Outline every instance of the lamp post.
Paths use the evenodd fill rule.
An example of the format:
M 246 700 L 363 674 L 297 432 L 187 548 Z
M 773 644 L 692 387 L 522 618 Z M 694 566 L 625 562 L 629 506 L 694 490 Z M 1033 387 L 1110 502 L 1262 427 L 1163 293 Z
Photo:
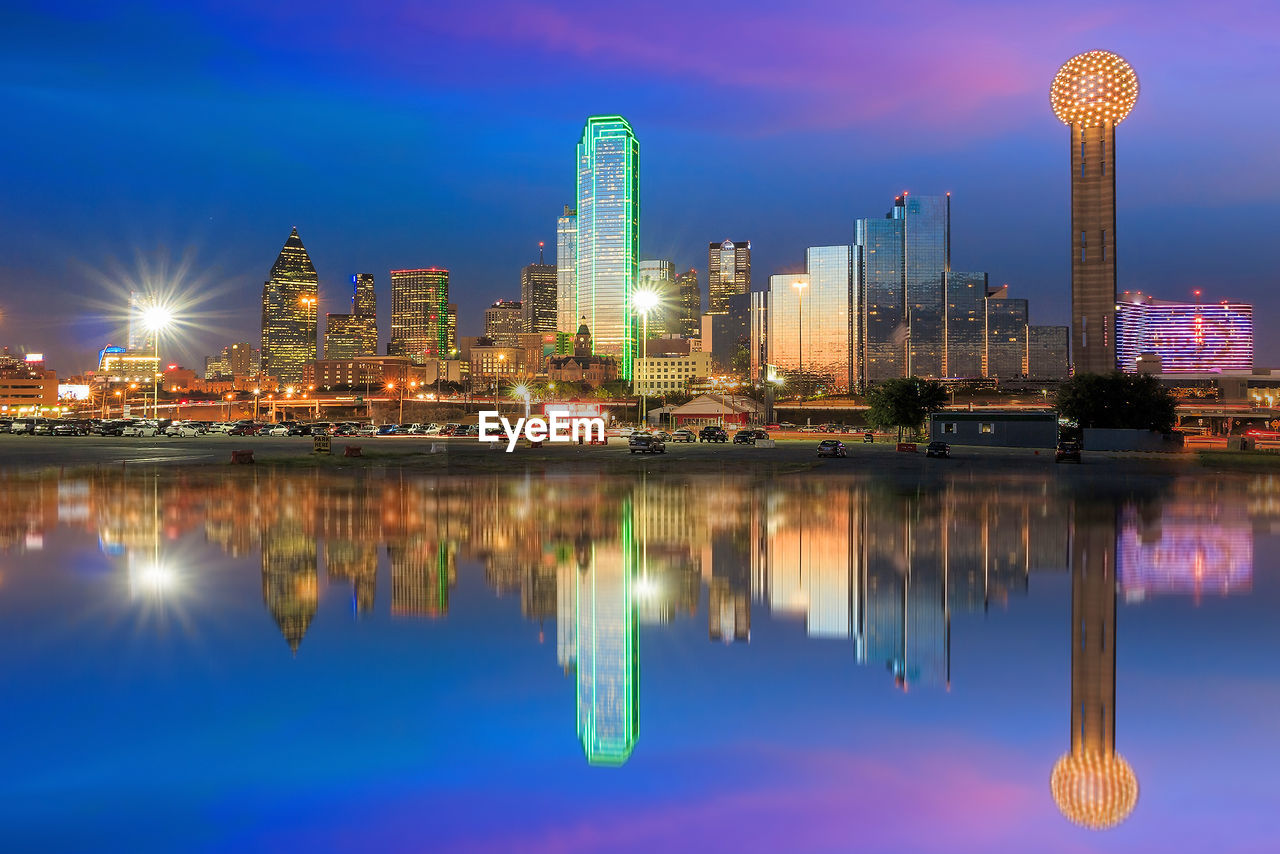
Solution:
M 499 354 L 498 359 L 498 364 L 495 372 L 494 387 L 494 408 L 496 413 L 498 410 L 498 392 L 500 381 L 500 375 L 502 371 L 502 366 L 505 361 L 505 354 Z
M 256 388 L 253 390 L 254 400 L 254 421 L 256 422 L 258 418 L 258 414 L 259 400 L 261 392 L 261 388 Z
M 658 304 L 658 296 L 653 290 L 638 290 L 633 295 L 633 306 L 640 312 L 642 319 L 642 334 L 641 341 L 642 347 L 641 364 L 647 371 L 647 325 L 648 313 Z M 639 382 L 642 390 L 638 422 L 642 428 L 647 426 L 646 397 L 646 389 L 643 382 Z
M 803 294 L 809 283 L 802 280 L 795 280 L 792 285 L 796 289 L 798 301 L 798 363 L 797 374 L 799 378 L 803 378 Z M 803 393 L 798 389 L 798 393 L 803 397 Z

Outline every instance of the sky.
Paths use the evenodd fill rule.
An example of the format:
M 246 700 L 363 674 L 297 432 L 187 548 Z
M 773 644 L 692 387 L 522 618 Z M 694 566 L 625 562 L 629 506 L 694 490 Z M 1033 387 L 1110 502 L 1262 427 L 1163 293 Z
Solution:
M 321 277 L 321 313 L 347 311 L 352 272 L 376 274 L 384 339 L 389 321 L 389 268 L 448 267 L 462 335 L 482 332 L 482 308 L 496 298 L 519 298 L 519 268 L 536 260 L 540 240 L 554 253 L 555 219 L 573 196 L 574 148 L 588 114 L 621 113 L 641 142 L 641 255 L 705 271 L 709 241 L 751 240 L 757 290 L 772 273 L 799 270 L 805 247 L 851 242 L 855 218 L 883 216 L 898 192 L 952 193 L 952 268 L 984 271 L 1031 301 L 1032 323 L 1069 323 L 1068 132 L 1049 111 L 1047 87 L 1060 63 L 1097 47 L 1123 54 L 1139 73 L 1142 94 L 1117 138 L 1119 287 L 1167 297 L 1254 301 L 1259 331 L 1280 323 L 1273 230 L 1280 219 L 1280 109 L 1280 6 L 1272 2 L 915 2 L 910 4 L 711 2 L 376 2 L 265 3 L 242 0 L 89 3 L 16 1 L 0 15 L 0 323 L 0 346 L 42 352 L 63 375 L 92 367 L 100 346 L 120 342 L 129 286 L 156 281 L 184 298 L 188 323 L 166 346 L 165 358 L 194 366 L 223 345 L 259 336 L 261 285 L 291 228 L 297 226 Z M 1280 366 L 1280 341 L 1262 334 L 1255 362 Z

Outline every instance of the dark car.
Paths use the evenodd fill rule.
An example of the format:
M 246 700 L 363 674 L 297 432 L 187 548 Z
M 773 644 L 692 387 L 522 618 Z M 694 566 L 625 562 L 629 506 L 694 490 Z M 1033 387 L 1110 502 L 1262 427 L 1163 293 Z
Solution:
M 313 425 L 296 423 L 288 426 L 287 436 L 308 436 L 313 434 Z
M 874 443 L 874 433 L 869 431 L 863 434 L 863 443 Z
M 653 435 L 648 433 L 633 433 L 629 438 L 628 443 L 630 454 L 641 453 L 665 453 L 665 442 Z
M 87 435 L 87 430 L 75 422 L 61 421 L 56 423 L 52 426 L 51 433 L 54 436 L 72 436 Z
M 928 444 L 926 448 L 926 457 L 949 458 L 950 454 L 950 448 L 949 444 L 941 441 L 933 441 Z
M 238 422 L 226 432 L 231 436 L 252 436 L 258 433 L 258 425 L 251 422 Z
M 678 429 L 672 433 L 671 440 L 673 443 L 678 442 L 696 442 L 697 438 L 693 432 L 687 429 Z
M 724 443 L 728 441 L 728 433 L 721 427 L 712 425 L 704 427 L 699 431 L 699 442 L 717 442 Z
M 756 439 L 755 430 L 744 429 L 736 432 L 733 437 L 732 443 L 737 444 L 749 444 L 754 445 Z
M 820 441 L 817 447 L 817 455 L 829 457 L 847 457 L 847 449 L 843 442 L 833 439 L 828 439 Z
M 1067 440 L 1058 443 L 1055 454 L 1055 462 L 1070 462 L 1081 463 L 1081 446 L 1080 442 Z

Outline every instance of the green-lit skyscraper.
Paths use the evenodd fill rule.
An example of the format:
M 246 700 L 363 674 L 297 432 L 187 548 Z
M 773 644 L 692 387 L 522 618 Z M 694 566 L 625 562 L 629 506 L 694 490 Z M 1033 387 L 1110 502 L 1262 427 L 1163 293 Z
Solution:
M 295 227 L 279 254 L 263 287 L 261 348 L 263 372 L 285 383 L 299 383 L 303 378 L 304 364 L 316 359 L 318 276 Z
M 576 174 L 577 226 L 576 255 L 576 312 L 591 329 L 596 352 L 617 357 L 621 377 L 630 380 L 637 339 L 631 302 L 638 275 L 639 243 L 639 143 L 628 121 L 617 115 L 589 117 L 577 148 Z

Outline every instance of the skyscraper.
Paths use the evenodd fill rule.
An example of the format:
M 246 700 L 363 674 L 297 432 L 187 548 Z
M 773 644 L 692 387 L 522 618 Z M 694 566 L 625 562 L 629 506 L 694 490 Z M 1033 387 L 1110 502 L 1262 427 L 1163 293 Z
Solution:
M 1028 304 L 1026 299 L 1009 298 L 1007 285 L 989 289 L 986 301 L 986 336 L 983 360 L 983 376 L 1009 379 L 1024 377 L 1027 373 Z
M 317 328 L 318 276 L 295 227 L 279 254 L 263 287 L 261 344 L 263 371 L 285 383 L 302 382 L 305 364 L 316 359 Z
M 709 244 L 708 285 L 709 299 L 708 314 L 723 314 L 728 312 L 728 299 L 731 295 L 749 293 L 751 284 L 751 242 L 726 240 L 722 242 Z
M 449 270 L 437 268 L 394 270 L 390 272 L 392 305 L 391 332 L 386 354 L 408 356 L 414 363 L 421 363 L 428 358 L 437 358 L 449 351 Z
M 946 318 L 945 278 L 950 269 L 950 196 L 915 196 L 903 193 L 883 220 L 864 219 L 857 222 L 855 236 L 859 282 L 859 325 L 863 332 L 862 380 L 868 382 L 910 375 L 933 377 L 943 376 Z
M 149 301 L 144 294 L 131 290 L 129 296 L 127 342 L 127 349 L 134 351 L 143 351 L 153 349 L 154 343 L 151 332 L 147 329 L 144 320 L 144 313 L 149 305 Z
M 343 314 L 327 313 L 323 350 L 325 359 L 346 359 L 367 355 L 376 355 L 378 351 L 378 333 L 373 275 L 368 273 L 352 274 L 351 281 L 353 288 L 351 312 Z
M 702 312 L 702 298 L 697 271 L 692 268 L 686 272 L 676 275 L 674 288 L 676 295 L 676 315 L 671 332 L 686 338 L 696 338 L 699 334 Z
M 639 251 L 639 143 L 629 123 L 620 116 L 590 116 L 577 147 L 576 188 L 577 209 L 576 310 L 591 328 L 596 352 L 617 357 L 621 379 L 630 379 L 636 332 L 631 300 L 637 279 Z
M 658 303 L 649 311 L 648 322 L 648 332 L 651 337 L 659 337 L 672 332 L 677 312 L 675 288 L 675 271 L 674 264 L 670 259 L 640 260 L 638 270 L 639 280 L 638 289 L 653 291 L 658 297 Z
M 576 331 L 580 316 L 577 310 L 577 283 L 576 272 L 577 238 L 577 212 L 565 204 L 563 214 L 557 221 L 557 253 L 556 257 L 557 279 L 557 331 L 571 335 Z
M 849 246 L 809 247 L 806 251 L 806 273 L 802 275 L 776 275 L 771 277 L 767 318 L 768 362 L 792 377 L 791 385 L 798 379 L 805 389 L 847 393 L 856 379 L 856 332 L 855 328 L 853 248 Z
M 1109 373 L 1117 367 L 1114 316 L 1117 291 L 1116 267 L 1115 128 L 1136 104 L 1139 88 L 1136 72 L 1122 57 L 1106 51 L 1096 50 L 1074 56 L 1059 69 L 1051 85 L 1050 102 L 1057 117 L 1070 127 L 1071 197 L 1072 353 L 1077 373 Z
M 518 347 L 520 342 L 519 338 L 523 329 L 523 307 L 521 302 L 498 299 L 485 310 L 485 337 L 490 338 L 495 346 L 504 347 Z
M 951 272 L 946 275 L 946 354 L 945 377 L 974 378 L 982 376 L 983 352 L 985 344 L 985 300 L 988 290 L 988 274 L 984 272 Z
M 1066 380 L 1069 376 L 1069 351 L 1070 329 L 1066 326 L 1033 326 L 1028 326 L 1028 377 L 1038 380 Z
M 526 333 L 555 332 L 558 327 L 558 266 L 543 263 L 542 244 L 539 244 L 539 263 L 525 266 L 521 271 L 521 303 L 523 311 L 523 320 L 522 331 Z

